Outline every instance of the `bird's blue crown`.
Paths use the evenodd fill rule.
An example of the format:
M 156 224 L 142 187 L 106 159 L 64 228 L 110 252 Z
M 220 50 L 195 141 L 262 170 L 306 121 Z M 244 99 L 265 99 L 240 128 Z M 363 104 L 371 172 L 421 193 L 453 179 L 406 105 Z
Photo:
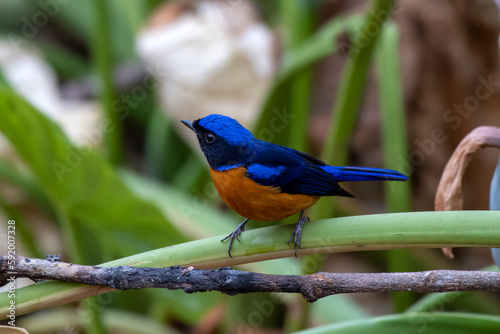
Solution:
M 230 117 L 218 114 L 211 114 L 199 120 L 198 125 L 214 133 L 218 136 L 225 139 L 228 143 L 234 146 L 238 146 L 246 144 L 254 139 L 255 139 L 251 132 L 238 123 L 236 120 Z

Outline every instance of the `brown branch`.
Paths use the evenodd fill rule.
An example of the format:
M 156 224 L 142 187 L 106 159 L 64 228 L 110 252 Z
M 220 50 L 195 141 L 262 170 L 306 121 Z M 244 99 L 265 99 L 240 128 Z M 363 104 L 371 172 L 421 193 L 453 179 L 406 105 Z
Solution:
M 159 268 L 145 268 L 124 266 L 116 267 L 106 267 L 86 266 L 17 256 L 9 261 L 8 256 L 1 256 L 0 281 L 14 277 L 19 278 L 24 277 L 36 280 L 53 280 L 103 286 L 123 290 L 130 289 L 153 288 L 181 289 L 188 293 L 211 291 L 218 291 L 230 295 L 255 292 L 301 293 L 307 301 L 312 302 L 327 296 L 342 293 L 414 291 L 419 292 L 476 291 L 500 291 L 500 272 L 466 271 L 440 270 L 420 272 L 394 273 L 333 273 L 319 272 L 314 274 L 299 276 L 262 274 L 223 268 L 209 270 L 177 267 Z

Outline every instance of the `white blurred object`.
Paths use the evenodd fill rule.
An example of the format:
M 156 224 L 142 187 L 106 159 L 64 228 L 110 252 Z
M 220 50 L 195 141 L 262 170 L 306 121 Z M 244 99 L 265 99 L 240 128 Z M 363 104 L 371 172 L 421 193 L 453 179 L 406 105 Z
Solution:
M 193 120 L 215 112 L 236 118 L 245 126 L 252 126 L 268 90 L 275 71 L 275 61 L 273 35 L 267 27 L 258 20 L 255 9 L 249 2 L 243 0 L 231 1 L 171 2 L 158 8 L 149 20 L 148 24 L 138 37 L 136 45 L 137 51 L 154 74 L 155 69 L 160 69 L 167 76 L 155 76 L 160 83 L 160 96 L 167 112 L 176 120 L 185 119 Z
M 0 41 L 0 66 L 5 77 L 12 87 L 22 96 L 41 111 L 52 117 L 59 108 L 59 99 L 57 91 L 57 78 L 52 70 L 38 54 L 35 50 L 28 48 L 19 48 L 13 49 L 9 42 L 4 41 Z
M 13 47 L 7 40 L 0 40 L 0 67 L 6 79 L 14 90 L 39 110 L 59 124 L 68 137 L 76 144 L 91 146 L 96 145 L 87 140 L 87 134 L 97 127 L 102 114 L 102 109 L 98 103 L 86 101 L 67 101 L 61 99 L 56 75 L 53 70 L 38 53 L 35 49 L 27 47 Z M 0 155 L 6 156 L 7 144 L 5 138 L 0 135 Z

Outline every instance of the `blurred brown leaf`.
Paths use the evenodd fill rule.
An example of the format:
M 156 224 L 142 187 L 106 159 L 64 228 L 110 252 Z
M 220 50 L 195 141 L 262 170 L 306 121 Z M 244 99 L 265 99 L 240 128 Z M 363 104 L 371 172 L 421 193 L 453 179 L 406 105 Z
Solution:
M 9 326 L 4 326 L 0 325 L 0 333 L 7 334 L 29 334 L 25 329 L 17 327 Z
M 500 128 L 486 126 L 482 126 L 475 129 L 471 132 L 461 141 L 448 162 L 444 170 L 436 193 L 435 202 L 435 211 L 463 210 L 462 185 L 463 176 L 473 154 L 486 147 L 496 147 L 500 148 Z M 443 253 L 449 258 L 453 258 L 451 248 L 443 248 Z

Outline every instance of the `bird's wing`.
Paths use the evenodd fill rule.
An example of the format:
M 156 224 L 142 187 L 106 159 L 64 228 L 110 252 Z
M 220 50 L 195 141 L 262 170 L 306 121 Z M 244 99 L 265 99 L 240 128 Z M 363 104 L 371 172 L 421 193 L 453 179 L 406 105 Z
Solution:
M 340 187 L 334 177 L 319 167 L 325 165 L 322 161 L 302 152 L 281 146 L 272 144 L 259 154 L 255 161 L 247 166 L 247 176 L 259 184 L 276 187 L 280 187 L 281 192 L 292 194 L 302 194 L 318 196 L 346 196 L 351 197 L 353 196 Z
M 339 186 L 338 182 L 334 179 L 335 178 L 318 167 L 309 165 L 302 170 L 297 177 L 293 178 L 287 185 L 281 186 L 281 191 L 292 194 L 304 194 L 318 196 L 337 196 L 354 197 L 354 196 Z
M 316 165 L 325 166 L 326 164 L 321 160 L 315 157 L 303 152 L 293 149 L 289 148 L 289 150 L 293 151 L 295 154 Z

